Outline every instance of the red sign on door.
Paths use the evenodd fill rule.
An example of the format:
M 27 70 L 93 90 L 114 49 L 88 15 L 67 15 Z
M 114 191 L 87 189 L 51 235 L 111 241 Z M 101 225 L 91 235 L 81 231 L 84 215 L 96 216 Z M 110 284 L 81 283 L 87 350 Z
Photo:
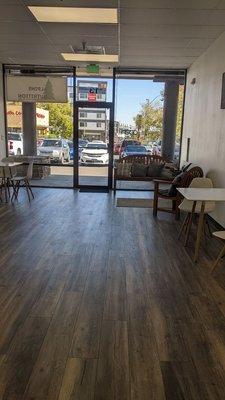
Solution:
M 88 101 L 94 101 L 92 102 L 96 101 L 96 91 L 95 90 L 91 88 L 89 91 L 88 96 Z

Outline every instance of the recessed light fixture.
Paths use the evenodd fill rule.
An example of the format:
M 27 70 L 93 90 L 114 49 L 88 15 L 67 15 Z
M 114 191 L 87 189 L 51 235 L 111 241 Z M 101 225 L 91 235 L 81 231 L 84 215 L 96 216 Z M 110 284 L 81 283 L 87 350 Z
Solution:
M 109 62 L 114 63 L 118 62 L 118 55 L 106 54 L 94 54 L 86 53 L 88 54 L 82 53 L 61 53 L 62 57 L 67 61 L 78 61 L 83 62 L 81 61 L 87 62 L 85 61 L 92 62 Z
M 118 18 L 117 9 L 113 8 L 89 8 L 67 7 L 56 7 L 34 6 L 28 6 L 29 9 L 38 21 L 42 22 L 69 23 L 91 23 L 114 24 L 118 24 Z

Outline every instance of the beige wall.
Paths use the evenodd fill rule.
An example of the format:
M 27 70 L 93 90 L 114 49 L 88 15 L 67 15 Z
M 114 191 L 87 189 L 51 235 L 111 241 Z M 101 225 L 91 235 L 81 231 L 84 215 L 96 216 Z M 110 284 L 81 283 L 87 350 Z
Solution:
M 5 128 L 4 115 L 4 111 L 3 92 L 3 85 L 2 66 L 0 63 L 0 161 L 5 155 Z
M 190 145 L 189 160 L 194 162 L 203 167 L 205 174 L 212 178 L 215 187 L 225 187 L 225 111 L 220 108 L 221 99 L 222 75 L 225 71 L 225 32 L 202 56 L 198 58 L 188 71 L 187 80 L 187 85 L 184 120 L 184 126 L 181 157 L 183 162 L 186 158 L 187 146 L 187 138 L 190 137 Z M 225 227 L 225 203 L 217 206 L 216 210 L 212 215 L 219 223 Z M 190 82 L 196 77 L 196 82 L 193 86 Z

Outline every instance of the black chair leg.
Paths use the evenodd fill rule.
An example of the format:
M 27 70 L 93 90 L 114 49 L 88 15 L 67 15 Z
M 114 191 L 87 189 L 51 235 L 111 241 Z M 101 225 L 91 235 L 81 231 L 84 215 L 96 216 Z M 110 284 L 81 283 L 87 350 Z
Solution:
M 16 185 L 13 186 L 15 187 L 11 200 L 12 202 L 15 197 L 15 201 L 18 197 L 18 195 L 20 187 L 20 181 L 18 181 L 17 180 Z
M 28 197 L 29 203 L 31 199 L 30 196 L 29 189 L 28 185 L 27 180 L 24 180 L 24 183 Z

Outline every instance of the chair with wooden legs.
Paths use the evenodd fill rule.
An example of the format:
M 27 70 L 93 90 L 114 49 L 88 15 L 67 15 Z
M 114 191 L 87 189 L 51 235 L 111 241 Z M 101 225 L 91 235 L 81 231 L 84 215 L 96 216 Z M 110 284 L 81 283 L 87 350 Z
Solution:
M 225 255 L 225 244 L 224 244 L 216 259 L 213 264 L 210 272 L 213 273 L 214 271 L 222 260 Z M 218 231 L 213 233 L 214 236 L 225 241 L 225 231 Z
M 196 177 L 203 177 L 203 172 L 201 168 L 197 166 L 194 166 L 178 175 L 172 182 L 160 179 L 154 179 L 154 194 L 153 211 L 153 215 L 156 216 L 158 211 L 163 211 L 172 213 L 175 215 L 175 219 L 178 220 L 180 215 L 180 211 L 179 206 L 182 200 L 182 196 L 177 190 L 178 187 L 183 187 L 185 188 L 189 186 L 192 180 Z M 160 198 L 171 202 L 172 207 L 168 207 L 166 208 L 159 205 Z M 161 186 L 166 184 L 170 184 L 170 189 L 162 189 Z
M 26 190 L 29 202 L 31 199 L 31 195 L 34 200 L 34 195 L 30 186 L 30 182 L 28 182 L 32 179 L 33 171 L 33 161 L 29 163 L 26 176 L 17 176 L 13 177 L 12 182 L 13 183 L 15 188 L 12 198 L 13 201 L 14 197 L 16 200 L 18 197 L 19 191 L 21 187 L 24 187 Z
M 0 197 L 2 202 L 3 194 L 4 191 L 4 198 L 7 203 L 9 198 L 10 200 L 10 187 L 12 187 L 14 193 L 15 189 L 15 187 L 12 180 L 13 178 L 16 174 L 16 169 L 6 165 L 3 167 L 2 165 L 0 168 Z
M 180 211 L 186 212 L 187 214 L 182 225 L 178 236 L 179 239 L 184 231 L 185 233 L 185 240 L 184 245 L 187 246 L 190 234 L 191 227 L 194 215 L 199 215 L 201 211 L 201 202 L 197 202 L 196 204 L 193 202 L 186 199 L 185 198 L 179 206 Z M 194 178 L 190 184 L 189 187 L 194 188 L 212 188 L 213 186 L 211 179 L 202 177 L 203 178 Z M 210 235 L 211 235 L 209 224 L 207 217 L 208 213 L 214 211 L 215 207 L 215 202 L 209 201 L 208 200 L 205 204 L 204 217 L 204 221 L 209 231 Z

